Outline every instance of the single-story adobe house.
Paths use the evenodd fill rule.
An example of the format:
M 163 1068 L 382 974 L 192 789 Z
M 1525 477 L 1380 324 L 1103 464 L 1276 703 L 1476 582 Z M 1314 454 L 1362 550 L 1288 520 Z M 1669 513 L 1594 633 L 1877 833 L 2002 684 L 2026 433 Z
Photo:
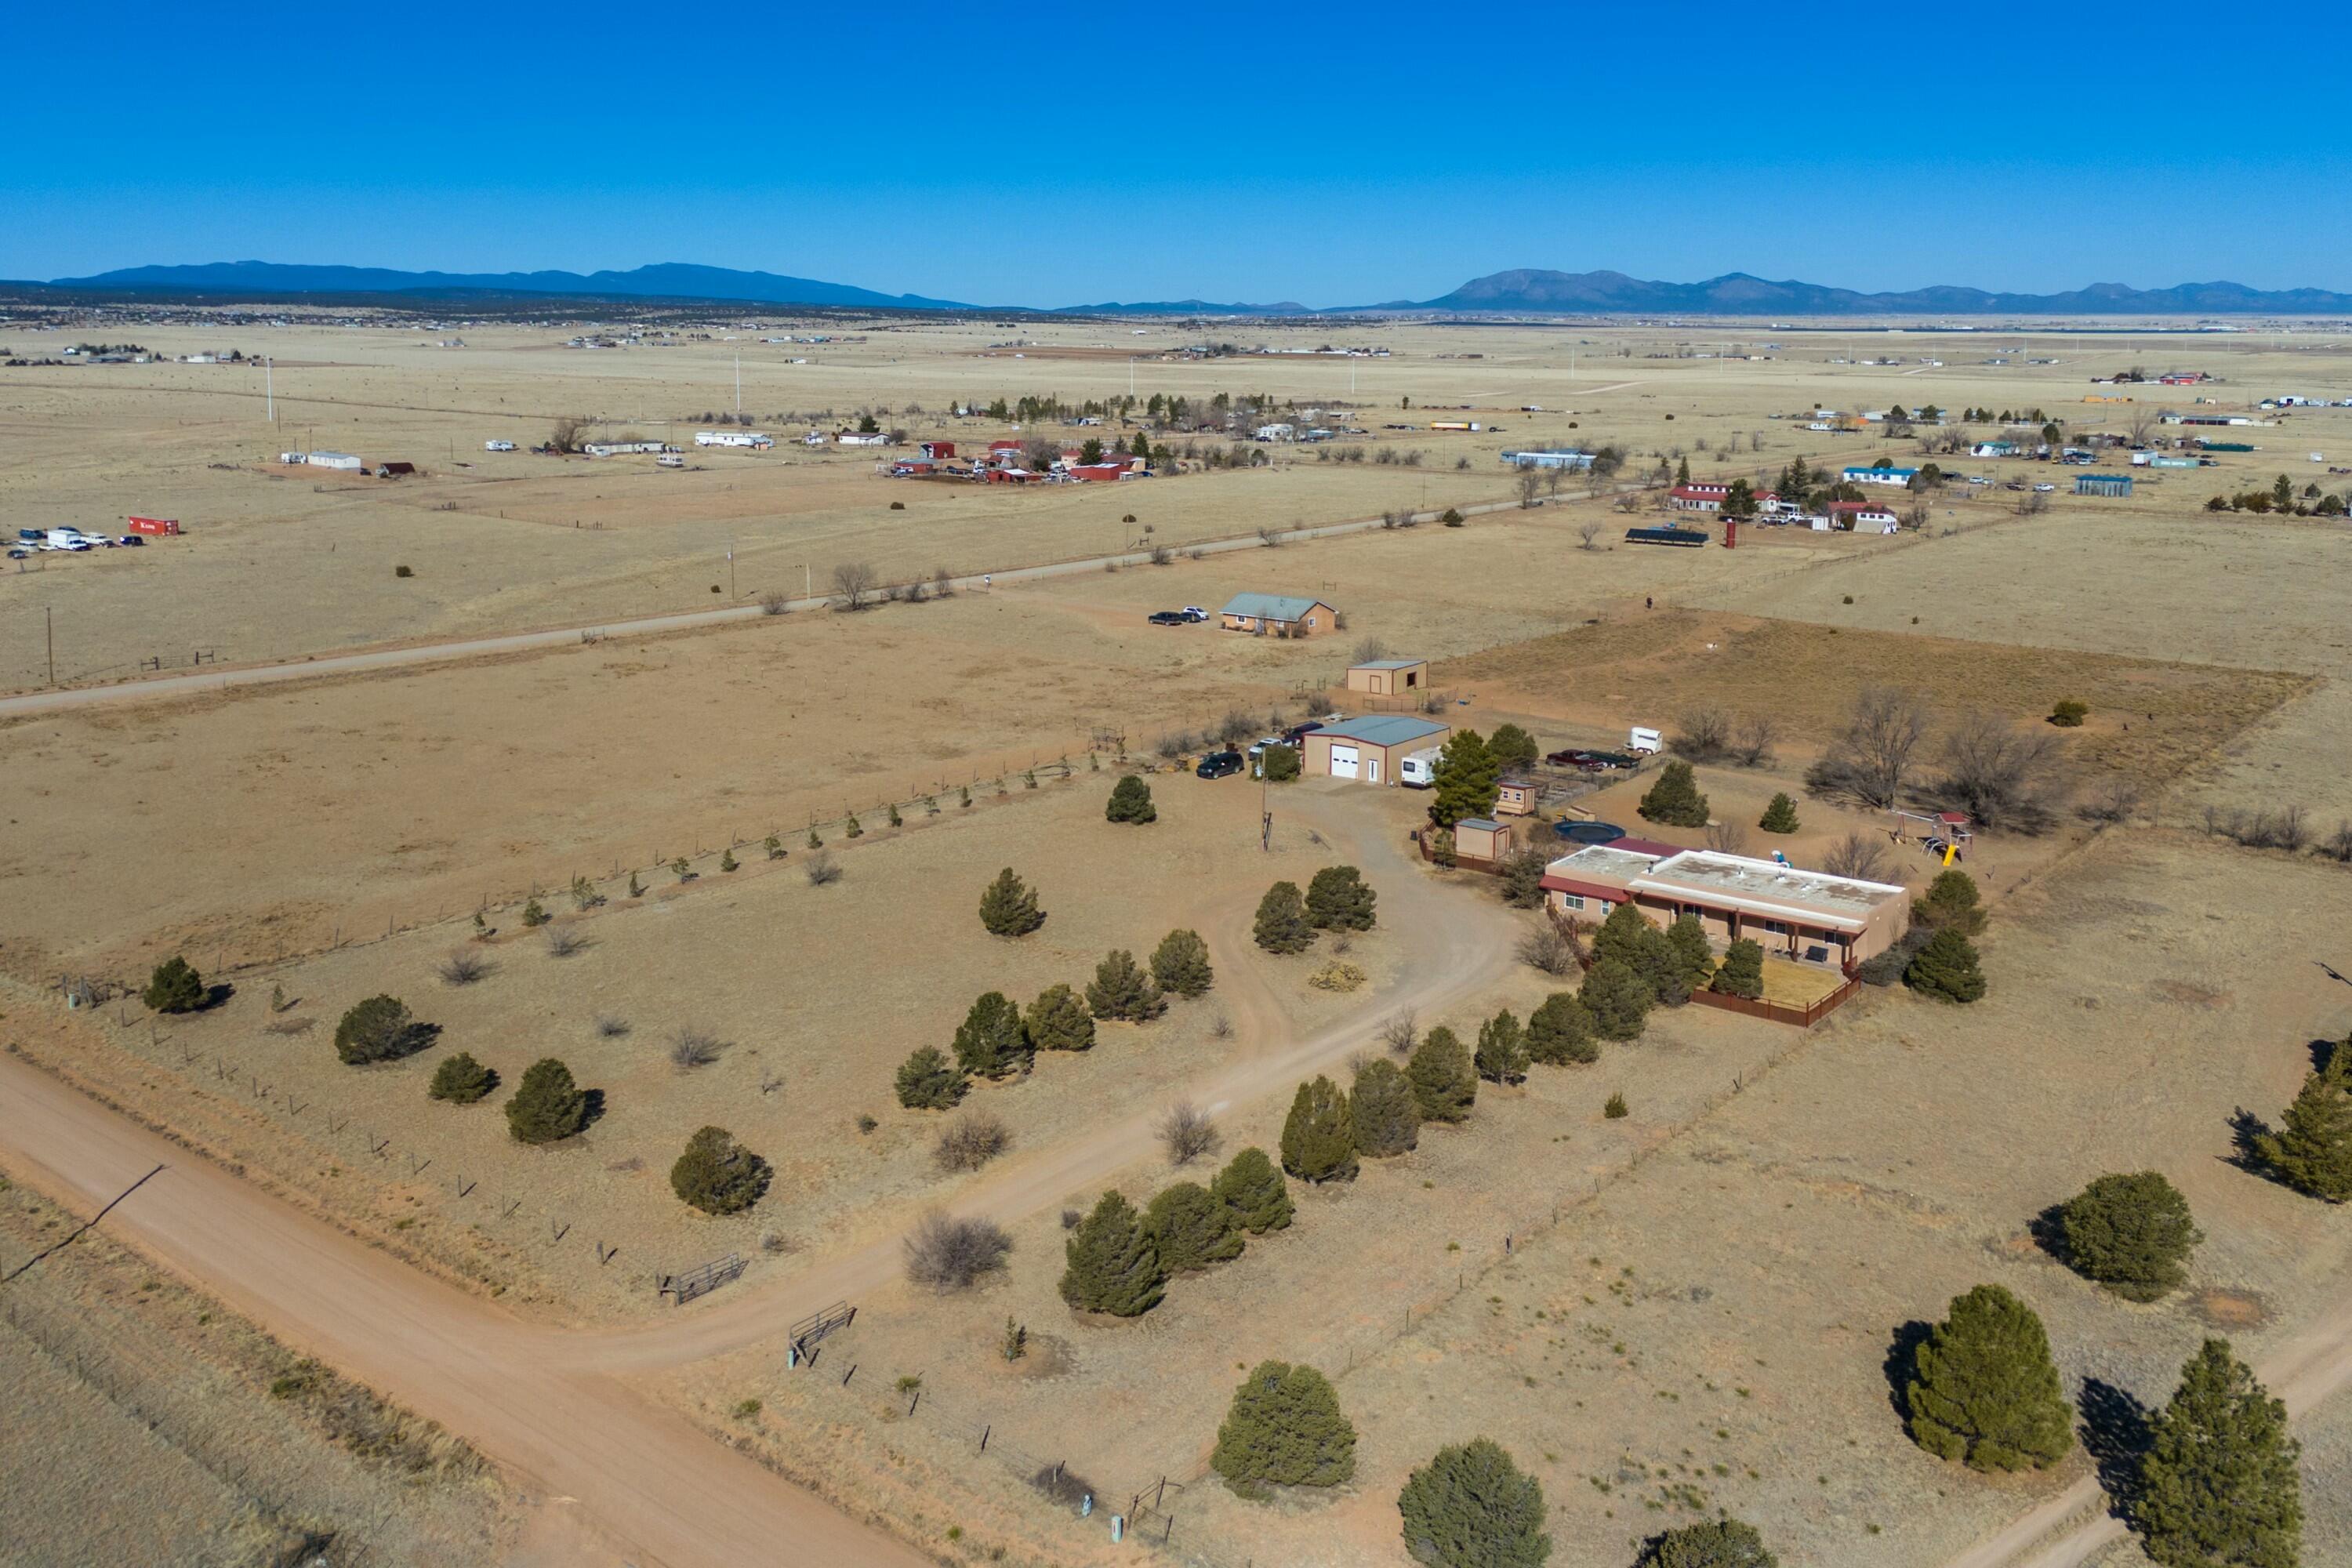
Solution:
M 1238 594 L 1220 611 L 1223 629 L 1285 637 L 1307 637 L 1336 628 L 1337 613 L 1329 605 L 1310 598 L 1247 592 Z
M 1448 724 L 1402 715 L 1374 716 L 1349 719 L 1307 733 L 1303 739 L 1302 773 L 1307 775 L 1323 775 L 1391 785 L 1398 781 L 1400 763 L 1412 752 L 1443 743 L 1451 733 Z
M 1703 850 L 1673 850 L 1667 846 L 1623 840 L 1583 848 L 1549 864 L 1541 883 L 1554 910 L 1587 921 L 1600 921 L 1620 903 L 1631 902 L 1661 927 L 1686 912 L 1697 916 L 1718 944 L 1748 937 L 1776 956 L 1845 968 L 1870 959 L 1896 943 L 1908 928 L 1910 895 L 1906 888 L 1797 868 L 1773 861 Z
M 1345 689 L 1369 695 L 1392 697 L 1408 695 L 1424 690 L 1427 685 L 1426 661 L 1419 659 L 1381 659 L 1352 665 L 1347 671 Z

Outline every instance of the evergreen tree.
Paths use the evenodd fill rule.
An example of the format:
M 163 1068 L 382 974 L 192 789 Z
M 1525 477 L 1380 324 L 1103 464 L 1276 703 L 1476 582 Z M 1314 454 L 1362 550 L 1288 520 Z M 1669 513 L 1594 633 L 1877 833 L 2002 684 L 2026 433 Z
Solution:
M 348 1065 L 362 1065 L 395 1059 L 414 1053 L 430 1037 L 429 1028 L 417 1023 L 404 1004 L 388 994 L 379 994 L 354 1005 L 340 1020 L 333 1042 L 340 1060 Z
M 1530 733 L 1516 723 L 1507 722 L 1498 726 L 1487 742 L 1488 748 L 1499 767 L 1506 770 L 1533 765 L 1539 755 L 1538 744 Z
M 1902 973 L 1903 984 L 1924 994 L 1962 1004 L 1971 1003 L 1984 996 L 1986 985 L 1974 945 L 1956 929 L 1938 930 L 1911 959 Z
M 1672 1529 L 1646 1542 L 1634 1568 L 1778 1568 L 1778 1558 L 1767 1549 L 1758 1530 L 1743 1521 L 1729 1519 Z
M 1115 785 L 1107 804 L 1106 817 L 1108 822 L 1139 825 L 1156 821 L 1157 814 L 1150 787 L 1140 776 L 1129 774 L 1121 777 Z
M 1352 1121 L 1347 1098 L 1328 1077 L 1319 1076 L 1298 1088 L 1282 1133 L 1280 1147 L 1284 1170 L 1290 1175 L 1316 1184 L 1333 1180 L 1354 1180 L 1359 1169 Z
M 1450 1028 L 1441 1026 L 1432 1028 L 1413 1052 L 1406 1071 L 1424 1121 L 1452 1123 L 1466 1120 L 1475 1100 L 1477 1081 L 1469 1052 Z
M 1034 1049 L 1026 1034 L 1017 1006 L 1001 992 L 989 991 L 975 1000 L 955 1034 L 952 1046 L 957 1065 L 964 1073 L 992 1079 L 1001 1079 L 1028 1071 L 1031 1066 Z
M 1644 921 L 1633 954 L 1632 967 L 1656 1004 L 1676 1007 L 1686 1002 L 1692 986 L 1687 952 L 1665 930 Z
M 568 1068 L 558 1058 L 541 1058 L 526 1070 L 516 1092 L 505 1107 L 511 1135 L 520 1142 L 538 1144 L 557 1142 L 578 1133 L 585 1124 L 590 1102 L 587 1093 L 577 1087 Z
M 1465 1445 L 1442 1447 L 1428 1464 L 1412 1472 L 1399 1497 L 1403 1539 L 1412 1558 L 1430 1568 L 1538 1568 L 1549 1559 L 1551 1542 L 1543 1531 L 1545 1506 L 1539 1482 L 1519 1471 L 1506 1449 L 1483 1436 Z
M 1716 960 L 1708 934 L 1702 920 L 1695 914 L 1684 913 L 1666 928 L 1665 934 L 1678 956 L 1685 990 L 1699 988 L 1706 984 L 1716 968 Z
M 1690 481 L 1691 476 L 1687 456 L 1678 460 L 1675 477 L 1677 485 L 1687 485 Z
M 1499 1084 L 1516 1084 L 1524 1080 L 1529 1059 L 1523 1026 L 1514 1014 L 1506 1008 L 1481 1026 L 1475 1052 L 1475 1066 L 1478 1077 Z
M 1300 775 L 1301 763 L 1298 750 L 1289 745 L 1268 746 L 1258 757 L 1258 774 L 1268 783 L 1294 783 Z
M 1163 1299 L 1165 1275 L 1148 1228 L 1130 1204 L 1116 1190 L 1107 1192 L 1066 1243 L 1066 1270 L 1059 1285 L 1062 1296 L 1074 1309 L 1133 1318 L 1150 1310 Z
M 1308 923 L 1317 930 L 1360 931 L 1374 928 L 1376 892 L 1362 881 L 1360 871 L 1354 866 L 1335 866 L 1318 870 L 1310 881 L 1305 901 Z
M 1087 988 L 1087 1001 L 1096 1018 L 1145 1023 L 1164 1014 L 1167 1005 L 1161 992 L 1127 950 L 1112 950 L 1099 963 L 1095 979 Z
M 1639 1037 L 1643 1031 L 1647 1011 L 1654 1004 L 1654 994 L 1636 973 L 1623 963 L 1614 958 L 1597 958 L 1581 982 L 1579 997 L 1592 1021 L 1594 1033 L 1601 1039 L 1629 1041 Z
M 1236 1226 L 1255 1236 L 1288 1227 L 1294 1213 L 1284 1176 L 1263 1150 L 1254 1146 L 1241 1150 L 1211 1184 L 1211 1191 L 1227 1208 Z
M 1918 1349 L 1906 1394 L 1912 1436 L 1920 1446 L 1942 1458 L 1962 1460 L 1974 1469 L 2008 1471 L 2048 1466 L 2066 1455 L 2072 1445 L 2073 1409 L 2063 1394 L 2044 1328 L 2036 1313 L 2001 1286 L 1981 1285 L 1953 1300 L 1948 1319 L 1934 1327 Z
M 1474 730 L 1458 731 L 1445 742 L 1433 773 L 1433 799 L 1427 810 L 1433 826 L 1448 832 L 1462 819 L 1488 817 L 1497 800 L 1500 764 L 1485 740 Z
M 948 1110 L 961 1102 L 968 1089 L 967 1074 L 936 1047 L 926 1046 L 914 1050 L 906 1059 L 896 1075 L 896 1091 L 901 1105 L 910 1109 Z
M 2151 1171 L 2130 1174 L 2103 1174 L 2063 1206 L 2060 1218 L 2066 1259 L 2075 1271 L 2135 1301 L 2153 1301 L 2183 1284 L 2186 1277 L 2182 1263 L 2203 1237 L 2193 1220 L 2187 1200 L 2162 1173 Z
M 1554 992 L 1530 1014 L 1527 1028 L 1527 1047 L 1530 1061 L 1557 1066 L 1592 1063 L 1600 1055 L 1592 1017 L 1580 1000 L 1571 992 Z
M 1761 998 L 1764 991 L 1763 952 L 1760 944 L 1750 939 L 1741 938 L 1731 942 L 1721 965 L 1710 979 L 1708 988 L 1713 992 L 1753 1000 Z
M 993 935 L 1017 937 L 1034 931 L 1046 919 L 1034 893 L 1010 868 L 1004 868 L 985 891 L 980 904 L 980 917 L 984 928 Z
M 487 1097 L 495 1088 L 498 1080 L 496 1073 L 481 1064 L 468 1053 L 459 1052 L 445 1059 L 438 1066 L 428 1088 L 429 1098 L 457 1104 L 473 1104 Z
M 1703 827 L 1707 824 L 1709 810 L 1706 797 L 1697 790 L 1691 763 L 1677 759 L 1664 763 L 1657 779 L 1642 798 L 1637 808 L 1641 816 L 1649 821 L 1685 827 Z
M 1790 835 L 1800 831 L 1801 824 L 1794 800 L 1786 792 L 1778 792 L 1773 797 L 1759 822 L 1761 831 L 1780 835 Z
M 175 955 L 155 967 L 142 999 L 151 1010 L 166 1015 L 184 1015 L 204 1006 L 209 994 L 197 971 L 182 956 Z
M 1546 893 L 1541 881 L 1549 863 L 1548 856 L 1542 850 L 1530 848 L 1517 851 L 1505 858 L 1499 880 L 1499 889 L 1504 901 L 1514 908 L 1535 909 L 1543 903 Z
M 1155 1196 L 1146 1211 L 1146 1222 L 1162 1267 L 1171 1275 L 1197 1271 L 1239 1256 L 1246 1243 L 1230 1211 L 1200 1184 L 1187 1181 L 1175 1184 Z
M 1297 884 L 1287 881 L 1276 881 L 1262 899 L 1255 921 L 1255 939 L 1263 949 L 1279 954 L 1293 954 L 1305 951 L 1314 942 L 1314 931 L 1308 922 L 1304 902 Z
M 692 1136 L 671 1171 L 672 1189 L 683 1202 L 709 1215 L 732 1215 L 752 1205 L 764 1194 L 773 1175 L 766 1160 L 741 1145 L 729 1131 L 715 1126 L 704 1126 Z
M 1235 1394 L 1227 1416 L 1220 1427 L 1211 1466 L 1241 1497 L 1258 1498 L 1271 1486 L 1337 1486 L 1353 1476 L 1355 1431 L 1340 1411 L 1334 1388 L 1315 1367 L 1266 1361 L 1254 1369 Z
M 1349 1097 L 1350 1118 L 1358 1152 L 1369 1157 L 1391 1157 L 1416 1148 L 1421 1117 L 1418 1098 L 1402 1070 L 1383 1057 L 1369 1059 L 1357 1070 Z
M 1096 1043 L 1095 1017 L 1068 984 L 1058 983 L 1047 988 L 1031 1004 L 1023 1024 L 1031 1047 L 1039 1050 L 1085 1051 Z
M 1958 867 L 1940 871 L 1923 896 L 1912 902 L 1913 923 L 1937 931 L 1949 929 L 1968 937 L 1982 931 L 1986 916 L 1979 904 L 1979 893 L 1972 875 Z
M 1629 901 L 1617 903 L 1593 931 L 1590 945 L 1593 963 L 1613 959 L 1632 970 L 1638 967 L 1642 948 L 1652 923 L 1636 905 Z
M 2139 1489 L 2126 1506 L 2148 1557 L 2168 1568 L 2297 1568 L 2303 1521 L 2298 1465 L 2301 1446 L 2288 1432 L 2284 1406 L 2266 1391 L 2222 1339 L 2208 1339 L 2184 1366 L 2181 1385 L 2151 1424 L 2151 1442 L 2140 1464 Z
M 2352 1042 L 2334 1047 L 2326 1068 L 2309 1073 L 2294 1101 L 2283 1112 L 2281 1131 L 2259 1136 L 2256 1145 L 2258 1154 L 2284 1183 L 2298 1191 L 2336 1204 L 2352 1200 Z
M 1164 992 L 1188 999 L 1195 999 L 1210 991 L 1214 981 L 1206 942 L 1193 930 L 1178 930 L 1170 931 L 1152 954 L 1150 964 L 1153 980 Z

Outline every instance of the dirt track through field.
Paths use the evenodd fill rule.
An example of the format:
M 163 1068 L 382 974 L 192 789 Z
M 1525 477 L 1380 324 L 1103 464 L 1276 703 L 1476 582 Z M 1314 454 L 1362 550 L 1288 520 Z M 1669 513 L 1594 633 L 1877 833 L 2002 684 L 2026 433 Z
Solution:
M 767 1341 L 795 1317 L 837 1300 L 856 1300 L 896 1275 L 901 1262 L 895 1241 L 816 1262 L 791 1278 L 638 1328 L 590 1333 L 540 1327 L 432 1279 L 113 1113 L 21 1061 L 0 1057 L 0 1148 L 10 1166 L 79 1210 L 93 1210 L 157 1163 L 169 1167 L 107 1220 L 110 1228 L 282 1338 L 446 1426 L 535 1486 L 571 1500 L 635 1563 L 917 1564 L 924 1557 L 758 1467 L 634 1391 L 623 1379 Z M 1346 1019 L 1298 1041 L 1279 1040 L 1279 1014 L 1263 985 L 1233 984 L 1227 997 L 1245 1054 L 1191 1088 L 1189 1098 L 1216 1111 L 1281 1091 L 1361 1049 L 1378 1017 L 1402 1006 L 1434 1013 L 1492 984 L 1508 966 L 1510 918 L 1483 888 L 1434 882 L 1387 910 L 1412 956 L 1398 984 Z M 1157 1104 L 1010 1163 L 956 1205 L 959 1212 L 1011 1220 L 1034 1214 L 1151 1154 Z M 1414 875 L 1397 843 L 1349 834 L 1339 799 L 1302 795 L 1291 809 L 1315 823 L 1375 881 Z M 1245 941 L 1251 909 L 1228 900 L 1209 919 L 1221 942 Z

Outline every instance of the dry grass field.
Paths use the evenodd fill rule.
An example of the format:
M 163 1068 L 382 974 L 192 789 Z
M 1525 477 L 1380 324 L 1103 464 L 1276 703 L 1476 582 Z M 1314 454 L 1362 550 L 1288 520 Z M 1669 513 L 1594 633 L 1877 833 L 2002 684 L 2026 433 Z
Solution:
M 1557 1564 L 1619 1568 L 1645 1532 L 1723 1507 L 1759 1523 L 1790 1563 L 1935 1568 L 2079 1472 L 1994 1483 L 1941 1467 L 1904 1439 L 1884 1367 L 1895 1331 L 1980 1279 L 2008 1283 L 2042 1311 L 2071 1386 L 2157 1400 L 2200 1333 L 2222 1326 L 2257 1360 L 2340 1313 L 2348 1238 L 2336 1216 L 2230 1163 L 2232 1112 L 2275 1116 L 2318 1039 L 2351 1030 L 2350 871 L 2315 854 L 2243 849 L 2203 830 L 2207 809 L 2304 807 L 2318 837 L 2352 813 L 2342 522 L 2206 514 L 2207 494 L 2326 475 L 2305 453 L 2352 456 L 2352 410 L 2298 411 L 2251 435 L 2263 451 L 2024 515 L 2004 483 L 2067 470 L 1958 456 L 1925 528 L 1889 539 L 1757 529 L 1736 550 L 1654 551 L 1619 542 L 1633 515 L 1573 484 L 1540 507 L 1185 559 L 1189 542 L 1510 498 L 1503 448 L 1607 439 L 1718 476 L 1916 454 L 1913 444 L 1805 430 L 1812 407 L 1992 404 L 2120 430 L 2132 407 L 2082 403 L 2088 377 L 2136 364 L 2219 372 L 2214 400 L 2352 392 L 2352 355 L 2294 334 L 2039 337 L 1733 331 L 1734 346 L 1630 330 L 1351 325 L 1391 358 L 1169 360 L 1175 327 L 1024 326 L 877 324 L 823 345 L 766 345 L 750 322 L 625 350 L 565 350 L 566 328 L 468 329 L 462 351 L 400 329 L 156 330 L 151 347 L 277 353 L 280 424 L 263 423 L 255 372 L 169 363 L 0 372 L 0 510 L 94 528 L 131 511 L 180 515 L 188 537 L 0 574 L 0 688 L 42 686 L 53 612 L 60 681 L 118 678 L 200 647 L 233 664 L 755 601 L 865 559 L 890 576 L 1002 570 L 1166 542 L 1169 566 L 1078 570 L 853 616 L 819 611 L 211 694 L 0 717 L 0 959 L 9 1040 L 417 1263 L 493 1292 L 775 1467 L 949 1562 L 1106 1562 L 1103 1516 L 1168 1479 L 1146 1531 L 1202 1565 L 1397 1563 L 1396 1487 L 1441 1442 L 1492 1435 L 1544 1482 Z M 1058 1300 L 1063 1215 L 1113 1185 L 1140 1204 L 1174 1178 L 1147 1123 L 1171 1099 L 1210 1091 L 1225 1149 L 1275 1144 L 1301 1064 L 1342 1075 L 1400 1005 L 1461 1030 L 1547 994 L 1491 882 L 1408 858 L 1423 797 L 1313 781 L 1268 794 L 1245 782 L 1154 772 L 1160 821 L 1131 829 L 1101 819 L 1121 747 L 1139 764 L 1239 711 L 1256 728 L 1320 710 L 1365 642 L 1428 659 L 1451 723 L 1525 722 L 1546 745 L 1609 743 L 1707 704 L 1777 721 L 1769 764 L 1697 770 L 1719 823 L 1751 826 L 1776 789 L 1801 795 L 1800 865 L 1878 818 L 1801 795 L 1801 775 L 1864 685 L 1910 686 L 1941 720 L 1979 711 L 2034 724 L 2064 697 L 2093 711 L 2061 744 L 2077 782 L 2140 781 L 2125 821 L 1979 840 L 1969 864 L 1992 900 L 1985 1002 L 1963 1010 L 1872 990 L 1812 1032 L 1688 1007 L 1586 1068 L 1542 1070 L 1347 1186 L 1298 1194 L 1299 1221 L 1118 1327 L 1077 1319 Z M 789 439 L 858 414 L 980 446 L 1007 426 L 937 412 L 966 398 L 1119 395 L 1261 391 L 1345 406 L 1403 462 L 1335 463 L 1285 447 L 1269 468 L 1021 492 L 883 480 L 870 459 Z M 1181 926 L 1208 937 L 1217 988 L 966 1102 L 1006 1122 L 1010 1151 L 974 1174 L 936 1168 L 937 1114 L 899 1108 L 890 1074 L 992 986 L 1022 1000 Z M 1270 1356 L 1322 1366 L 1360 1434 L 1358 1479 L 1333 1497 L 1244 1503 L 1204 1469 L 1237 1367 Z M 2103 1297 L 2034 1247 L 2033 1216 L 2102 1171 L 2158 1167 L 2183 1188 L 2207 1234 L 2187 1293 L 2145 1308 Z M 1258 894 L 1340 858 L 1366 868 L 1383 918 L 1347 952 L 1366 981 L 1344 994 L 1249 941 Z M 435 1064 L 462 1049 L 513 1081 L 549 1054 L 604 1096 L 600 1119 L 566 1146 L 516 1145 L 497 1107 L 428 1100 Z M 76 1477 L 142 1462 L 198 1561 L 246 1538 L 235 1489 L 95 1406 L 75 1421 Z M 678 439 L 732 398 L 735 356 L 775 452 L 590 461 L 481 451 L 575 414 Z M 1011 1266 L 970 1295 L 932 1296 L 896 1279 L 897 1237 L 935 1205 L 1004 1217 Z M 219 1007 L 156 1025 L 133 1003 L 50 1016 L 60 973 L 130 977 L 177 950 L 236 986 Z M 704 1123 L 728 1126 L 776 1167 L 770 1196 L 747 1215 L 708 1220 L 669 1193 L 668 1163 Z M 1315 595 L 1348 614 L 1340 634 L 1297 643 L 1145 625 L 1148 613 L 1253 589 Z M 432 1049 L 385 1068 L 342 1068 L 329 1040 L 343 1006 L 386 990 L 441 1028 Z M 2343 1410 L 2310 1421 L 2308 1563 L 2350 1540 Z M 836 1282 L 861 1308 L 812 1371 L 787 1369 L 780 1326 Z M 1007 864 L 1038 888 L 1050 920 L 1018 943 L 980 930 L 979 892 Z M 304 444 L 418 461 L 419 480 L 321 479 L 265 459 Z M 731 1250 L 751 1267 L 709 1304 L 658 1306 L 657 1276 Z M 1084 1527 L 1026 1484 L 1027 1459 L 1067 1462 L 1104 1505 Z M 403 1527 L 448 1531 L 450 1562 L 495 1537 L 491 1507 L 468 1498 Z M 1682 844 L 1701 834 L 1640 824 L 1642 776 L 1579 799 L 1580 810 Z M 298 1489 L 324 1517 L 366 1479 L 302 1469 Z M 1496 429 L 1459 436 L 1381 430 L 1461 405 Z M 580 950 L 559 957 L 518 908 L 535 890 Z M 5 1398 L 80 1402 L 50 1367 Z M 720 1042 L 709 1066 L 672 1064 L 681 1028 Z M 436 974 L 456 949 L 488 961 L 471 984 Z M 813 822 L 843 876 L 810 883 Z M 1325 328 L 1271 326 L 1270 344 L 1310 348 Z M 1916 885 L 1935 868 L 1911 845 L 1892 874 Z M 998 1353 L 1007 1317 L 1030 1330 L 1020 1362 Z M 575 873 L 607 901 L 574 910 Z

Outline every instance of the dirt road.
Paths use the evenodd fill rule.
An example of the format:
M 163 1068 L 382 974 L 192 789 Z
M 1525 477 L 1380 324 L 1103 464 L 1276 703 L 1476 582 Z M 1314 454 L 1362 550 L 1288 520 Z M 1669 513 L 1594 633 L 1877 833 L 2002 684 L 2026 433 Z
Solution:
M 770 1563 L 914 1566 L 927 1559 L 709 1438 L 626 1386 L 625 1375 L 683 1363 L 770 1339 L 798 1314 L 838 1299 L 860 1299 L 895 1276 L 901 1263 L 894 1242 L 819 1260 L 790 1279 L 627 1331 L 571 1331 L 540 1327 L 433 1279 L 138 1127 L 14 1058 L 0 1057 L 0 1163 L 81 1212 L 91 1212 L 158 1163 L 168 1168 L 108 1216 L 107 1226 L 286 1341 L 448 1427 L 537 1489 L 574 1500 L 603 1546 L 594 1561 L 685 1565 Z M 1364 1046 L 1378 1017 L 1401 1005 L 1433 1012 L 1489 984 L 1510 962 L 1509 919 L 1486 889 L 1426 883 L 1383 907 L 1413 958 L 1401 980 L 1343 1022 L 1296 1041 L 1286 1039 L 1270 995 L 1236 975 L 1230 998 L 1241 1044 L 1234 1059 L 1185 1091 L 1213 1110 L 1289 1090 L 1303 1075 L 1333 1068 Z M 957 1206 L 1009 1222 L 1045 1210 L 1154 1152 L 1153 1108 L 1009 1163 Z M 1409 862 L 1378 821 L 1335 794 L 1299 793 L 1293 805 L 1380 883 L 1402 889 Z M 1247 911 L 1236 904 L 1211 923 L 1224 952 L 1247 940 Z

